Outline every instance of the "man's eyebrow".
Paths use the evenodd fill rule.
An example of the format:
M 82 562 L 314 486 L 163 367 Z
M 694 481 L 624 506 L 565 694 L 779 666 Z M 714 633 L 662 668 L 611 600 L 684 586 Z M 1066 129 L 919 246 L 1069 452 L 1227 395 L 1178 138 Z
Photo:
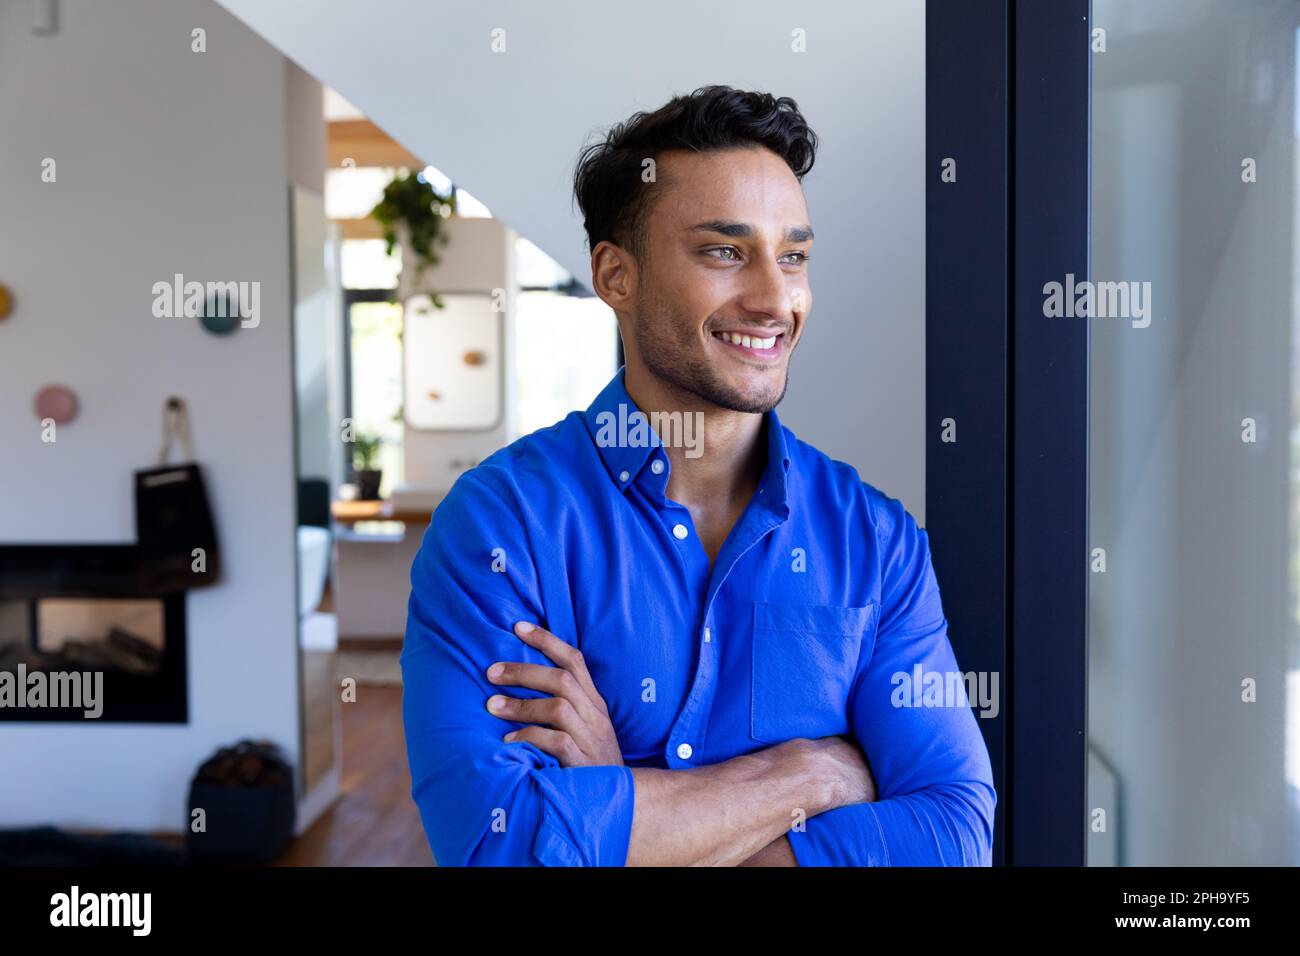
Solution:
M 746 223 L 727 220 L 711 220 L 702 222 L 690 227 L 691 231 L 713 232 L 735 238 L 753 238 L 754 230 L 752 226 Z M 787 242 L 804 242 L 812 240 L 814 236 L 811 227 L 807 225 L 786 227 L 784 237 Z

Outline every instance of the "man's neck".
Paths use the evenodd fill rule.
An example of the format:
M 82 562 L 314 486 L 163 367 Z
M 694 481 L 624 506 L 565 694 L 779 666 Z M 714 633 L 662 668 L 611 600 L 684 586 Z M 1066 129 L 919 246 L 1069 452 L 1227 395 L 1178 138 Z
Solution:
M 648 374 L 636 375 L 629 369 L 625 376 L 625 387 L 636 406 L 649 417 L 655 413 L 680 413 L 683 418 L 702 419 L 702 432 L 694 435 L 695 448 L 677 446 L 665 436 L 665 451 L 671 467 L 667 492 L 669 498 L 682 504 L 710 503 L 716 506 L 748 502 L 762 476 L 766 461 L 762 415 L 724 409 L 665 383 Z

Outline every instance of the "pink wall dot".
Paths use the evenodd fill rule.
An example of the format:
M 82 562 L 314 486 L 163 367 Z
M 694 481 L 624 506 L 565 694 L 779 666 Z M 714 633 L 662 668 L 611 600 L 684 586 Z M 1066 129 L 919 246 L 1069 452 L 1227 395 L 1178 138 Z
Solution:
M 51 419 L 57 424 L 63 424 L 75 418 L 78 408 L 77 396 L 68 388 L 61 385 L 48 385 L 41 389 L 35 397 L 35 408 L 38 419 Z

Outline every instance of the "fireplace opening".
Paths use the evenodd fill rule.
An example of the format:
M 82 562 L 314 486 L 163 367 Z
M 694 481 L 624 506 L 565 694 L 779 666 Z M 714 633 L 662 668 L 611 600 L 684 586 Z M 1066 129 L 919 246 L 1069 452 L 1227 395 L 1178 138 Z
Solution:
M 71 545 L 61 561 L 58 546 L 43 546 L 39 560 L 14 562 L 16 549 L 0 548 L 0 722 L 42 721 L 188 723 L 188 695 L 185 592 L 137 595 L 121 582 L 75 572 L 86 568 L 86 549 Z M 102 549 L 96 549 L 93 562 L 108 567 Z M 24 547 L 21 557 L 31 559 L 34 550 Z

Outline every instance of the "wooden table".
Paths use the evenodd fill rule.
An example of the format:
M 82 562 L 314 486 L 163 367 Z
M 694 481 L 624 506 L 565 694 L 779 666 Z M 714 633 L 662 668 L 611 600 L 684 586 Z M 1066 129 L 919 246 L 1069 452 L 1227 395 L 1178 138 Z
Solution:
M 387 500 L 336 500 L 331 503 L 331 511 L 335 521 L 344 524 L 352 524 L 363 521 L 398 521 L 409 524 L 428 525 L 432 515 L 432 509 L 395 509 L 392 502 Z

